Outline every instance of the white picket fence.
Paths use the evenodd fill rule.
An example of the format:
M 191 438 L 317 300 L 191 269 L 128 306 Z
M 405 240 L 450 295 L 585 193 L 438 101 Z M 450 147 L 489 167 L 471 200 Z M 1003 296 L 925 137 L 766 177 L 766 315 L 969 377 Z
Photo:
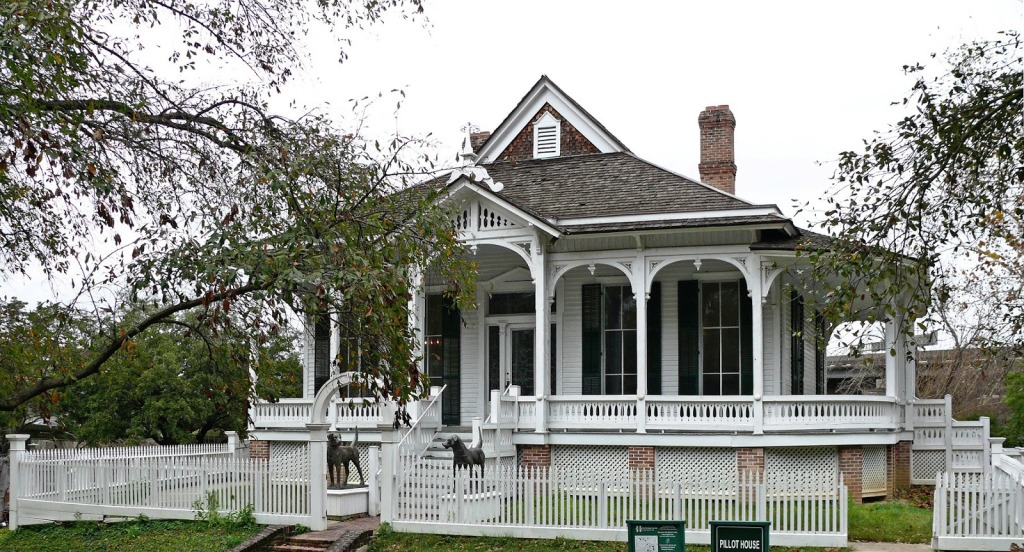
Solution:
M 949 472 L 937 475 L 936 481 L 933 527 L 933 548 L 940 550 L 1008 550 L 1011 544 L 1021 544 L 1024 540 L 1024 482 L 1019 475 L 1012 475 L 999 469 L 986 473 Z
M 63 449 L 32 452 L 11 450 L 11 527 L 62 520 L 146 516 L 156 519 L 194 519 L 198 508 L 205 509 L 209 506 L 208 497 L 214 496 L 221 513 L 235 512 L 250 505 L 258 523 L 310 523 L 310 500 L 309 461 L 305 455 L 296 462 L 281 462 L 237 457 L 232 446 L 210 446 L 109 448 L 103 449 Z
M 711 520 L 771 521 L 772 544 L 841 547 L 847 546 L 847 490 L 840 479 L 794 474 L 767 479 L 757 474 L 683 473 L 663 474 L 650 470 L 636 470 L 624 476 L 598 473 L 591 465 L 572 470 L 553 467 L 524 468 L 511 465 L 489 466 L 484 476 L 463 470 L 453 479 L 451 462 L 433 461 L 405 454 L 397 459 L 391 523 L 397 531 L 454 534 L 626 541 L 626 520 L 687 520 L 686 542 L 709 545 Z

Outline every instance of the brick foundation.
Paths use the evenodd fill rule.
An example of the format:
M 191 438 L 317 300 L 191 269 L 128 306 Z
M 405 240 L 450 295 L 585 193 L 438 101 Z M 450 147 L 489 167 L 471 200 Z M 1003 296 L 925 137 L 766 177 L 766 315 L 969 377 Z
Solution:
M 887 493 L 891 498 L 896 491 L 909 488 L 911 484 L 911 441 L 900 441 L 895 444 L 887 447 Z
M 765 461 L 765 453 L 763 448 L 737 448 L 736 453 L 737 469 L 738 473 L 755 474 L 760 475 L 764 473 Z
M 551 445 L 522 445 L 522 463 L 523 467 L 547 467 L 551 465 Z
M 848 489 L 849 498 L 855 503 L 863 503 L 863 450 L 861 446 L 846 446 L 838 448 L 839 464 L 840 473 L 842 473 L 844 482 Z
M 630 470 L 647 469 L 654 469 L 655 465 L 655 452 L 653 446 L 630 446 L 628 449 L 628 466 Z
M 249 454 L 250 458 L 267 460 L 270 456 L 270 441 L 255 440 L 251 440 L 248 442 L 249 450 Z

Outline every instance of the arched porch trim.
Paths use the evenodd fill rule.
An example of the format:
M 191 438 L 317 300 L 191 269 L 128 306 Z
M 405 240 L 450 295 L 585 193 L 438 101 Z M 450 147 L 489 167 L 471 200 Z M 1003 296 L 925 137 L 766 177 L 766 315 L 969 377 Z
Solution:
M 552 276 L 545 291 L 546 297 L 553 297 L 555 289 L 560 278 L 567 274 L 570 271 L 581 266 L 598 265 L 608 266 L 616 269 L 623 273 L 629 280 L 634 291 L 638 291 L 632 268 L 632 259 L 620 261 L 604 259 L 596 260 L 580 260 L 568 261 L 559 264 L 553 267 Z
M 742 275 L 747 285 L 748 291 L 752 290 L 752 285 L 750 273 L 747 268 L 744 257 L 739 257 L 713 254 L 709 255 L 685 255 L 675 256 L 663 259 L 654 259 L 648 260 L 649 266 L 648 274 L 645 280 L 645 293 L 650 293 L 652 284 L 657 273 L 667 266 L 680 262 L 688 261 L 692 262 L 710 260 L 715 260 L 724 262 L 736 268 Z

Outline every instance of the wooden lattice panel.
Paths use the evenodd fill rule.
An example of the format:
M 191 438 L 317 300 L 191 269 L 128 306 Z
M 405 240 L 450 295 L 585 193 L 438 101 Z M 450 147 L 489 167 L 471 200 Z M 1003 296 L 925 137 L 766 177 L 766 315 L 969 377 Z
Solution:
M 275 473 L 307 473 L 309 468 L 308 444 L 304 442 L 291 442 L 273 441 L 270 446 L 270 459 L 271 471 Z
M 628 474 L 628 453 L 626 447 L 616 446 L 557 446 L 552 448 L 552 466 L 567 469 L 586 468 L 590 473 L 603 474 L 610 476 L 623 476 Z
M 862 472 L 862 496 L 885 496 L 887 488 L 886 446 L 862 446 L 863 453 Z
M 673 477 L 679 474 L 702 473 L 727 474 L 735 474 L 737 470 L 736 455 L 735 450 L 730 448 L 682 447 L 657 447 L 655 451 L 655 469 L 659 475 Z
M 945 450 L 913 450 L 911 458 L 912 482 L 919 484 L 926 482 L 934 485 L 934 480 L 937 473 L 945 471 Z
M 765 449 L 765 466 L 766 478 L 771 479 L 786 474 L 797 473 L 824 480 L 833 481 L 838 478 L 839 471 L 838 464 L 838 455 L 835 447 L 795 447 L 791 448 L 779 448 Z

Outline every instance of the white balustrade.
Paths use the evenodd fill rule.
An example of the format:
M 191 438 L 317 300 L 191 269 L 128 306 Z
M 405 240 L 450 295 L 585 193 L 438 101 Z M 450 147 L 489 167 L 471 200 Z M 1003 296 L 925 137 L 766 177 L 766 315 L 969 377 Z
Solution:
M 750 431 L 753 427 L 753 403 L 748 400 L 739 400 L 729 397 L 703 397 L 699 398 L 663 396 L 649 396 L 647 400 L 647 427 L 653 429 L 670 429 L 744 431 Z
M 516 398 L 519 411 L 518 416 L 517 428 L 524 429 L 533 429 L 535 426 L 537 402 L 535 397 L 529 396 L 521 396 Z
M 313 399 L 293 398 L 286 398 L 274 403 L 260 401 L 253 404 L 252 415 L 254 427 L 259 428 L 304 428 L 306 423 L 310 421 Z
M 838 429 L 867 429 L 890 430 L 897 429 L 899 422 L 899 414 L 893 397 L 854 396 L 831 396 L 782 396 L 764 397 L 764 428 L 766 432 L 777 430 L 815 429 L 819 430 Z
M 946 413 L 945 401 L 942 399 L 917 399 L 913 405 L 914 421 L 915 426 L 922 424 L 932 423 L 937 424 L 944 424 Z
M 606 429 L 635 429 L 637 422 L 637 400 L 635 396 L 552 396 L 548 401 L 548 417 L 549 427 L 560 429 L 579 429 L 583 428 Z

